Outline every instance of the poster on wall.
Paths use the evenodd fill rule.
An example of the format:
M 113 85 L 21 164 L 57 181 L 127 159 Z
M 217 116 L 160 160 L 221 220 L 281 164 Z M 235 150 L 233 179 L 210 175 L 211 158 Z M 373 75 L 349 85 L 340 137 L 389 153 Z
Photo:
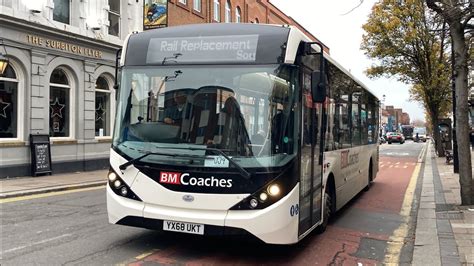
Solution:
M 166 27 L 168 23 L 168 17 L 167 19 L 168 11 L 168 0 L 144 0 L 144 19 L 143 30 L 155 29 L 156 28 Z

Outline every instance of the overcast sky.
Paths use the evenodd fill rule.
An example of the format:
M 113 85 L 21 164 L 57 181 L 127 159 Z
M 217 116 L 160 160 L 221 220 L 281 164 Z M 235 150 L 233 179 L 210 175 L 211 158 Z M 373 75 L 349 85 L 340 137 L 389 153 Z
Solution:
M 367 78 L 364 72 L 369 66 L 373 64 L 371 60 L 367 58 L 360 49 L 360 45 L 363 33 L 362 26 L 366 21 L 376 0 L 364 0 L 363 4 L 347 15 L 343 15 L 359 4 L 361 0 L 271 0 L 272 3 L 288 15 L 292 17 L 302 25 L 323 43 L 330 48 L 330 55 L 338 62 L 360 80 L 368 87 L 382 100 L 382 95 L 386 95 L 385 104 L 403 108 L 404 111 L 409 113 L 411 120 L 416 119 L 424 120 L 424 112 L 420 104 L 409 100 L 409 94 L 408 90 L 410 86 L 387 78 L 371 79 Z

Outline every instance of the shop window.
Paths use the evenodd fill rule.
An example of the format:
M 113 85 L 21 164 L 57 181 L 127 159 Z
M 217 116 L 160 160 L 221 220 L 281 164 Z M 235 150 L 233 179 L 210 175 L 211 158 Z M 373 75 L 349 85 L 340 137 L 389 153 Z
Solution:
M 64 71 L 60 69 L 55 69 L 52 73 L 50 79 L 50 137 L 68 137 L 70 134 L 70 85 L 67 77 Z
M 235 13 L 236 11 L 236 23 L 241 23 L 241 11 L 240 7 L 237 7 Z
M 229 0 L 226 1 L 225 10 L 225 22 L 228 23 L 232 22 L 231 15 L 231 4 Z
M 110 35 L 119 36 L 120 32 L 120 0 L 109 0 L 109 13 L 108 11 L 109 27 L 108 32 Z
M 201 12 L 201 0 L 194 0 L 193 4 L 194 10 Z
M 220 22 L 220 3 L 219 1 L 221 0 L 214 0 L 214 20 L 218 22 Z
M 18 80 L 15 72 L 13 68 L 9 65 L 6 69 L 3 75 L 0 75 L 0 139 L 5 138 L 17 138 L 17 132 L 18 116 L 17 112 L 18 96 Z
M 70 24 L 70 0 L 54 0 L 53 19 L 54 20 L 62 23 L 69 24 Z
M 101 76 L 96 80 L 95 91 L 95 136 L 100 137 L 106 136 L 110 136 L 110 104 L 110 95 L 111 93 L 109 84 L 106 78 Z

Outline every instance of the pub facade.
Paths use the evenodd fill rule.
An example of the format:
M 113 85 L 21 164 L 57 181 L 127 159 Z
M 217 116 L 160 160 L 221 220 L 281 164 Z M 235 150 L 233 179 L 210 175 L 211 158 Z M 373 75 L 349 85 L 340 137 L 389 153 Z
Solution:
M 46 0 L 25 1 L 21 0 L 0 1 L 0 52 L 8 58 L 8 65 L 0 76 L 0 178 L 30 175 L 31 156 L 29 138 L 30 134 L 50 135 L 52 169 L 54 173 L 107 168 L 114 116 L 115 92 L 113 88 L 115 59 L 116 53 L 129 33 L 142 28 L 142 21 L 133 18 L 140 16 L 143 6 L 135 1 L 121 0 L 90 1 Z

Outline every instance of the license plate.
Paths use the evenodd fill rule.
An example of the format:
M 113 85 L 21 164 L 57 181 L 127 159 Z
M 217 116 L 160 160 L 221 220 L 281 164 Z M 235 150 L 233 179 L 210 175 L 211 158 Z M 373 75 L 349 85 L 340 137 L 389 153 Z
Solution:
M 183 222 L 169 221 L 164 221 L 163 224 L 163 230 L 168 231 L 181 232 L 195 234 L 204 235 L 204 225 L 202 224 L 187 223 Z

